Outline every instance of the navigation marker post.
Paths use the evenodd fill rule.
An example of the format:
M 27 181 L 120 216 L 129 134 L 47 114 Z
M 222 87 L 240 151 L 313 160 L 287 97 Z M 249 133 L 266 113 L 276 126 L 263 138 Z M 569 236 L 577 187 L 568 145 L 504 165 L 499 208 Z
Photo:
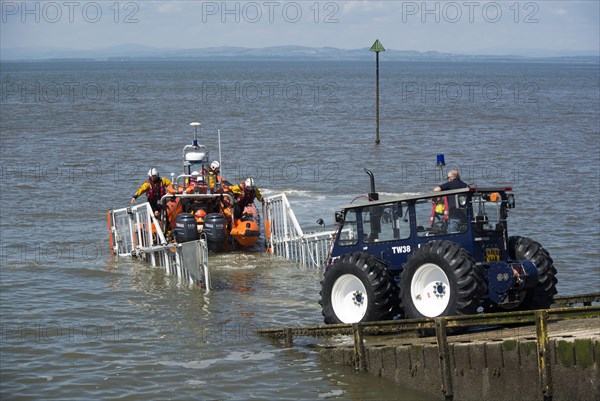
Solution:
M 377 39 L 369 50 L 376 53 L 376 138 L 375 143 L 378 144 L 380 143 L 379 134 L 379 52 L 385 51 L 385 49 L 378 39 Z

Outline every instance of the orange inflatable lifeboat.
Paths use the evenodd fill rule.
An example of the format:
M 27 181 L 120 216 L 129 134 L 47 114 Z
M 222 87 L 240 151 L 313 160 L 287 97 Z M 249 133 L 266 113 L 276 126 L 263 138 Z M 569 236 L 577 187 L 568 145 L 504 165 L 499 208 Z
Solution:
M 232 228 L 230 234 L 235 240 L 238 243 L 242 246 L 246 247 L 254 245 L 257 243 L 260 235 L 260 230 L 258 222 L 258 211 L 254 205 L 247 206 L 239 219 L 234 219 Z
M 209 153 L 207 147 L 198 143 L 198 131 L 200 127 L 200 123 L 191 123 L 194 130 L 194 139 L 192 144 L 183 147 L 183 172 L 175 178 L 175 173 L 171 174 L 172 184 L 167 187 L 167 192 L 162 198 L 163 213 L 161 217 L 162 228 L 167 236 L 167 241 L 175 241 L 178 230 L 177 225 L 177 218 L 183 214 L 195 221 L 197 230 L 200 237 L 206 240 L 209 251 L 216 252 L 234 250 L 237 244 L 242 247 L 249 247 L 257 244 L 260 236 L 259 217 L 257 208 L 253 205 L 246 206 L 240 218 L 234 218 L 235 195 L 230 192 L 229 188 L 232 184 L 220 175 L 219 171 L 220 161 L 215 161 L 209 166 Z M 211 166 L 216 163 L 216 167 Z

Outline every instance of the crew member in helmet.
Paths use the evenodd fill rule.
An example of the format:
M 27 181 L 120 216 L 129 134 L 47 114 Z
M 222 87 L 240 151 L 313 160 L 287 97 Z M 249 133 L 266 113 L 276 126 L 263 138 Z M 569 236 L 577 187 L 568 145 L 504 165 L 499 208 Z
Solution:
M 219 173 L 220 175 L 220 165 L 219 161 L 214 160 L 211 164 L 209 168 L 208 175 L 209 187 L 214 190 L 216 186 L 221 180 Z
M 138 197 L 146 192 L 147 197 L 155 216 L 158 216 L 161 206 L 159 203 L 160 199 L 166 194 L 166 188 L 173 183 L 168 178 L 161 178 L 157 169 L 153 168 L 148 171 L 148 180 L 143 183 L 138 189 L 131 199 L 132 205 Z
M 206 177 L 201 175 L 198 175 L 195 179 L 194 183 L 193 184 L 194 188 L 193 192 L 201 194 L 206 194 L 207 192 L 208 187 Z
M 207 186 L 205 177 L 197 171 L 193 171 L 188 179 L 186 179 L 186 185 L 185 192 L 186 194 L 201 193 L 206 193 Z M 204 190 L 204 192 L 201 191 Z
M 245 207 L 253 204 L 255 199 L 261 202 L 264 202 L 264 199 L 260 191 L 255 185 L 253 178 L 247 178 L 244 182 L 234 186 L 230 186 L 229 189 L 236 197 L 236 203 L 234 209 L 234 218 L 240 218 L 243 212 Z
M 189 185 L 195 185 L 200 174 L 198 171 L 193 171 L 191 172 L 191 176 L 190 178 L 186 180 L 188 186 Z

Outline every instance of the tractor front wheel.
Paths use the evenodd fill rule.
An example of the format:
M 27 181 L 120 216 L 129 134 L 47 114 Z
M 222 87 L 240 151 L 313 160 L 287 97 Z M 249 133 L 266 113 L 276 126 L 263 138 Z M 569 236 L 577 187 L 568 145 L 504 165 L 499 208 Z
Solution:
M 465 249 L 450 241 L 432 241 L 421 246 L 408 260 L 401 275 L 400 286 L 401 305 L 407 317 L 411 318 L 434 317 L 445 315 L 461 315 L 475 313 L 480 304 L 480 299 L 485 292 L 485 283 L 476 268 L 474 259 Z
M 321 305 L 325 323 L 330 324 L 363 322 L 370 321 L 389 320 L 400 313 L 398 302 L 398 287 L 394 278 L 388 271 L 383 263 L 371 255 L 359 252 L 343 255 L 331 267 L 326 270 L 321 286 Z

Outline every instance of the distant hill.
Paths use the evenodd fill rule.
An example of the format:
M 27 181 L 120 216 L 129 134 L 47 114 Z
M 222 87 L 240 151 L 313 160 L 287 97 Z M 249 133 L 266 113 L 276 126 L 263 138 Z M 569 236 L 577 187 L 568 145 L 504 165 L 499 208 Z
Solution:
M 373 55 L 368 48 L 352 49 L 343 49 L 328 47 L 281 46 L 260 48 L 228 47 L 218 47 L 191 49 L 157 48 L 133 44 L 124 44 L 108 48 L 89 50 L 81 50 L 62 48 L 22 48 L 0 49 L 0 57 L 1 61 L 19 60 L 91 59 L 96 60 L 193 60 L 197 59 L 208 60 L 373 60 Z M 473 54 L 462 54 L 444 53 L 433 51 L 424 52 L 387 49 L 382 55 L 385 60 L 412 61 L 481 61 L 489 60 L 506 61 L 517 61 L 525 59 L 545 59 L 550 58 L 566 61 L 583 61 L 598 62 L 599 54 L 571 51 L 557 52 L 538 49 L 527 50 L 493 49 L 485 49 Z

